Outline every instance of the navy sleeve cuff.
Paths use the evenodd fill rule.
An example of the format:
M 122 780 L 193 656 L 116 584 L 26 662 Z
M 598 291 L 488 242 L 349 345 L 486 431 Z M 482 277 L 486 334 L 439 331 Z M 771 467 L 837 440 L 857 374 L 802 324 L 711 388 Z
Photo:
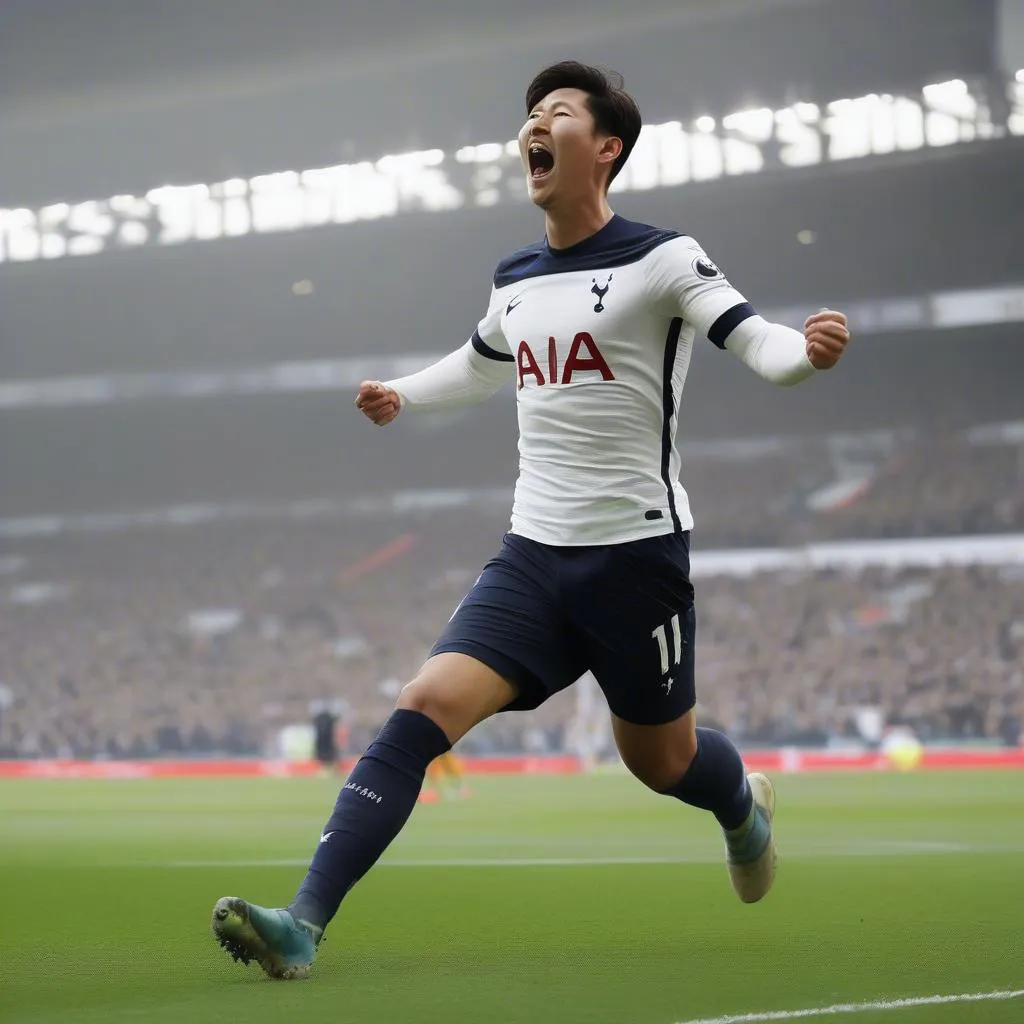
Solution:
M 496 361 L 505 362 L 514 362 L 514 357 L 509 353 L 503 353 L 496 350 L 485 343 L 477 331 L 474 331 L 471 341 L 476 352 L 485 357 Z
M 757 314 L 751 304 L 747 302 L 743 302 L 731 307 L 714 322 L 708 332 L 708 338 L 716 346 L 721 349 L 725 349 L 726 343 L 729 336 L 741 323 Z

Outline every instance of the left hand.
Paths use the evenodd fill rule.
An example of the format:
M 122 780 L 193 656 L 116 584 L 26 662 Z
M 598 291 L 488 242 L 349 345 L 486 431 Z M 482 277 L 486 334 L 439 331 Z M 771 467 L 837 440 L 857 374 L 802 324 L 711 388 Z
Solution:
M 841 357 L 850 338 L 850 334 L 847 328 L 847 318 L 843 313 L 826 309 L 808 318 L 804 326 L 804 333 L 806 344 L 806 354 L 809 361 L 817 370 L 826 370 L 834 367 Z

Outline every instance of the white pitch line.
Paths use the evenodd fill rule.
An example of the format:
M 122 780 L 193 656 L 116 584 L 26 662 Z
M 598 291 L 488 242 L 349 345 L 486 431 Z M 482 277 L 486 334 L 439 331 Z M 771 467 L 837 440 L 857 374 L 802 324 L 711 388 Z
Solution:
M 675 857 L 647 857 L 551 858 L 463 858 L 427 859 L 403 859 L 383 860 L 376 866 L 380 868 L 467 867 L 530 867 L 547 866 L 570 867 L 629 865 L 671 865 L 689 863 L 694 861 Z M 164 868 L 249 868 L 272 867 L 307 867 L 309 862 L 309 857 L 302 859 L 284 859 L 221 861 L 176 861 L 155 865 Z
M 763 1022 L 784 1021 L 839 1015 L 898 1010 L 937 1005 L 995 1001 L 1006 1001 L 1024 997 L 1024 989 L 920 997 L 857 1003 L 834 1004 L 830 1006 L 784 1011 L 757 1012 L 687 1020 L 677 1024 L 759 1024 Z
M 601 857 L 443 857 L 429 858 L 409 857 L 382 860 L 377 867 L 410 868 L 461 868 L 494 867 L 502 868 L 559 867 L 673 865 L 717 863 L 720 855 L 701 852 L 693 855 L 657 856 L 612 855 Z M 848 849 L 822 849 L 797 850 L 786 858 L 792 861 L 816 859 L 829 856 L 898 858 L 919 855 L 946 855 L 954 853 L 995 853 L 1018 852 L 1016 847 L 977 846 L 950 843 L 892 843 Z M 309 866 L 309 857 L 301 858 L 229 859 L 216 860 L 212 859 L 135 863 L 133 867 L 237 869 Z

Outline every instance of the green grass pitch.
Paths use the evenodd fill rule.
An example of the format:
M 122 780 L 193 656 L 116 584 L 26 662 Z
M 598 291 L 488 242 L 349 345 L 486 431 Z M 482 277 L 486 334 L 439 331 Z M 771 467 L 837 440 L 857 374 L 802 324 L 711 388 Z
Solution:
M 626 776 L 480 778 L 472 800 L 421 806 L 379 867 L 353 890 L 330 930 L 310 981 L 280 984 L 230 961 L 209 935 L 209 914 L 216 897 L 233 894 L 275 906 L 291 896 L 337 791 L 338 779 L 0 783 L 0 1022 L 80 1024 L 324 1021 L 366 1024 L 657 1024 L 878 1000 L 1024 989 L 1024 775 L 1006 773 L 779 776 L 777 824 L 781 858 L 777 886 L 761 905 L 744 907 L 731 894 L 712 818 L 647 792 Z M 1024 998 L 988 1002 L 922 1006 L 820 1019 L 900 1024 L 1024 1022 Z

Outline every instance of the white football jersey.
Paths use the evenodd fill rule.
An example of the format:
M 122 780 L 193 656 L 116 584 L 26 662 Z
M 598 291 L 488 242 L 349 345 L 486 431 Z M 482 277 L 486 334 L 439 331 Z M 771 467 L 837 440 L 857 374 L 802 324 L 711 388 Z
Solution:
M 523 249 L 502 261 L 495 274 L 489 309 L 471 340 L 481 356 L 508 363 L 517 385 L 520 465 L 510 531 L 545 544 L 565 546 L 619 543 L 693 528 L 686 491 L 679 481 L 680 459 L 676 441 L 678 410 L 696 331 L 722 348 L 735 327 L 757 314 L 693 238 L 615 217 L 599 232 L 567 250 L 552 250 L 544 241 Z

